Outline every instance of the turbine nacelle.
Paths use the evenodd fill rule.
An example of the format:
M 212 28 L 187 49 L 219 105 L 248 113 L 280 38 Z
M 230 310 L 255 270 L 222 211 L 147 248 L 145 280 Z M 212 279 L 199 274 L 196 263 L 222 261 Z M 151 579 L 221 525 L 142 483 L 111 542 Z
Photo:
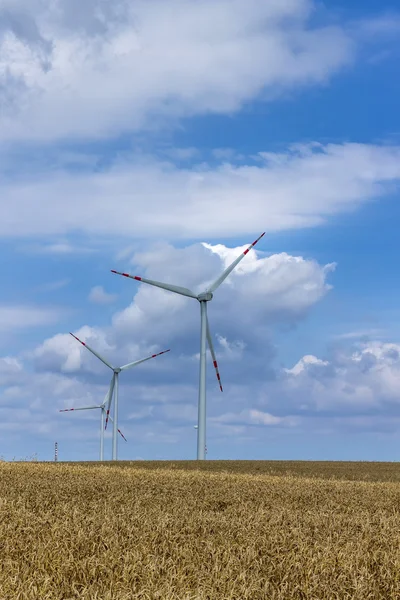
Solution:
M 213 298 L 213 294 L 210 292 L 206 291 L 198 295 L 197 298 L 199 302 L 207 302 L 212 300 Z

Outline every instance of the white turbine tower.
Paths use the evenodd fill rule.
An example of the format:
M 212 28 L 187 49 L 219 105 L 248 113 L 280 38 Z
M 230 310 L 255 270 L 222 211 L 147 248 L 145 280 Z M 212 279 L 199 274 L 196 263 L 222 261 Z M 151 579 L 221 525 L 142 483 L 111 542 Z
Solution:
M 203 293 L 196 294 L 187 288 L 151 280 L 121 272 L 112 269 L 111 272 L 117 274 L 188 297 L 198 300 L 200 304 L 201 319 L 200 352 L 199 388 L 198 403 L 198 417 L 197 460 L 204 460 L 206 452 L 206 345 L 207 341 L 210 350 L 220 389 L 222 392 L 222 387 L 207 316 L 207 303 L 212 300 L 214 292 L 223 282 L 237 265 L 265 234 L 264 232 L 227 268 L 223 272 Z
M 106 411 L 105 406 L 108 398 L 109 392 L 107 392 L 104 402 L 100 405 L 91 406 L 85 407 L 74 408 L 64 409 L 59 410 L 59 412 L 66 412 L 84 410 L 101 409 L 100 430 L 100 461 L 104 461 L 104 433 L 105 429 L 104 428 Z M 126 441 L 127 441 L 125 437 L 122 432 L 118 428 L 118 432 L 122 437 Z M 110 420 L 113 424 L 113 421 L 110 416 Z
M 113 371 L 113 374 L 108 392 L 105 401 L 107 405 L 105 428 L 107 428 L 108 420 L 113 397 L 114 397 L 114 409 L 113 432 L 112 460 L 117 460 L 118 448 L 117 450 L 118 417 L 118 401 L 119 373 L 128 369 L 136 366 L 146 361 L 161 355 L 170 351 L 170 349 L 154 354 L 143 359 L 138 360 L 119 367 L 114 367 L 103 357 L 73 334 L 70 331 L 70 335 L 72 336 L 109 368 Z

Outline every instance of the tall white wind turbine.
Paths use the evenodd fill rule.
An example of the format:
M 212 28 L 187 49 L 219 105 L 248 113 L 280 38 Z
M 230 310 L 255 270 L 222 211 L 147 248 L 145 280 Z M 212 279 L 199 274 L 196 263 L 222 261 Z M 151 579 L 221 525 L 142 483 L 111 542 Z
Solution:
M 113 375 L 111 381 L 109 390 L 105 400 L 107 404 L 105 427 L 106 430 L 108 424 L 110 409 L 113 397 L 114 397 L 114 408 L 113 431 L 112 460 L 117 460 L 118 450 L 117 445 L 118 439 L 117 435 L 118 431 L 118 401 L 119 379 L 119 374 L 123 371 L 136 366 L 151 359 L 166 353 L 170 351 L 170 349 L 154 354 L 143 359 L 138 360 L 119 367 L 114 367 L 103 357 L 76 336 L 70 332 L 71 335 L 81 344 L 94 355 L 109 368 L 113 371 Z
M 227 268 L 221 274 L 203 293 L 196 294 L 187 288 L 147 279 L 137 276 L 133 276 L 127 273 L 111 270 L 112 273 L 117 274 L 157 287 L 185 296 L 198 300 L 200 304 L 201 321 L 200 346 L 199 392 L 198 397 L 198 416 L 197 459 L 204 460 L 206 452 L 206 343 L 208 343 L 221 393 L 223 391 L 219 372 L 208 321 L 207 312 L 207 303 L 212 300 L 214 292 L 223 282 L 238 264 L 266 233 L 264 232 Z
M 100 461 L 104 461 L 104 436 L 105 426 L 104 428 L 106 412 L 105 406 L 109 395 L 109 391 L 108 391 L 104 400 L 104 401 L 101 405 L 97 405 L 85 407 L 74 408 L 62 409 L 58 412 L 65 412 L 85 410 L 99 409 L 101 410 L 100 429 Z M 127 441 L 120 429 L 118 429 L 118 432 L 125 441 Z M 110 420 L 113 424 L 113 418 L 112 420 L 110 416 Z

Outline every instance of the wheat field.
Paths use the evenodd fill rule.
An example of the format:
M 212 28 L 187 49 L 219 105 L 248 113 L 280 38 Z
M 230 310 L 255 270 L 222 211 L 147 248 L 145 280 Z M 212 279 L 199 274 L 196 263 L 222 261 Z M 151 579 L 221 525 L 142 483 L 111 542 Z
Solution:
M 110 600 L 147 599 L 180 600 L 313 599 L 398 600 L 400 596 L 400 465 L 393 463 L 341 463 L 229 462 L 209 461 L 202 464 L 190 461 L 157 463 L 0 463 L 0 600 Z

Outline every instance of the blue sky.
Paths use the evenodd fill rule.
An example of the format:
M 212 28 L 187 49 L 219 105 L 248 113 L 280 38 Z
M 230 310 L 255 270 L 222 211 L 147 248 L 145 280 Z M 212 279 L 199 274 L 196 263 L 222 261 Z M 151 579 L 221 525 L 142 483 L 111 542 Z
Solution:
M 0 301 L 0 406 L 2 413 L 0 454 L 8 459 L 32 456 L 50 461 L 56 439 L 61 460 L 98 459 L 99 415 L 90 413 L 58 413 L 59 409 L 101 403 L 107 389 L 110 374 L 67 333 L 72 331 L 119 365 L 171 347 L 171 352 L 120 376 L 120 426 L 129 441 L 119 443 L 120 459 L 194 459 L 196 444 L 199 316 L 196 303 L 110 274 L 112 268 L 191 287 L 207 283 L 265 229 L 266 235 L 218 291 L 208 310 L 225 393 L 220 393 L 208 362 L 208 458 L 397 460 L 400 431 L 400 337 L 396 259 L 399 250 L 400 86 L 398 77 L 400 17 L 395 2 L 316 3 L 309 0 L 270 2 L 229 0 L 87 1 L 83 12 L 74 1 L 59 0 L 51 6 L 42 1 L 13 0 L 0 8 L 0 266 L 2 277 Z M 105 456 L 110 457 L 111 440 L 107 432 Z

